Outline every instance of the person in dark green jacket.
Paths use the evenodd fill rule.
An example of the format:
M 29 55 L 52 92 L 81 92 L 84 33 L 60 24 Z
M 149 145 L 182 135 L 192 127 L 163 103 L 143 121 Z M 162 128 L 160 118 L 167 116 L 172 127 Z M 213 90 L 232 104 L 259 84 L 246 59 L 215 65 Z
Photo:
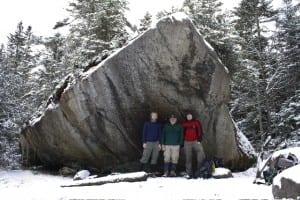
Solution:
M 176 168 L 179 158 L 180 147 L 183 143 L 183 131 L 182 127 L 178 122 L 177 124 L 177 119 L 175 115 L 171 115 L 169 119 L 169 123 L 168 123 L 164 126 L 162 135 L 161 140 L 162 148 L 164 152 L 164 177 L 168 176 L 172 176 L 172 177 L 176 176 Z

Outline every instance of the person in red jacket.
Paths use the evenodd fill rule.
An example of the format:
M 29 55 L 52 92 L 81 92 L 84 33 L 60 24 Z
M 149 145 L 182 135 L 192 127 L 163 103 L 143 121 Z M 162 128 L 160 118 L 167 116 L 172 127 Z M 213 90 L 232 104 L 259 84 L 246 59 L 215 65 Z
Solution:
M 201 163 L 205 160 L 205 155 L 202 144 L 201 144 L 203 136 L 203 133 L 201 125 L 199 121 L 194 119 L 192 114 L 193 113 L 189 112 L 186 115 L 186 119 L 187 119 L 182 125 L 184 132 L 184 149 L 186 160 L 186 178 L 190 178 L 193 177 L 192 161 L 192 157 L 193 151 L 196 153 L 197 161 L 197 169 L 201 167 Z

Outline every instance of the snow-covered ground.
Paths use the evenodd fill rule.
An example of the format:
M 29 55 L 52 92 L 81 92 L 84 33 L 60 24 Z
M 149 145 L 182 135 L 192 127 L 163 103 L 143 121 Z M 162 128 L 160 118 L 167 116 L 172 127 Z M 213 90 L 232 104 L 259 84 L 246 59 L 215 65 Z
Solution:
M 252 184 L 256 172 L 253 168 L 241 173 L 233 173 L 234 178 L 224 179 L 193 179 L 189 180 L 182 178 L 149 178 L 146 182 L 124 183 L 112 183 L 99 186 L 92 186 L 63 188 L 59 186 L 74 183 L 71 177 L 63 177 L 38 173 L 31 171 L 25 170 L 10 171 L 0 170 L 0 199 L 20 199 L 24 200 L 31 199 L 43 200 L 52 199 L 127 199 L 134 199 L 143 200 L 147 199 L 156 200 L 162 199 L 166 200 L 209 199 L 273 199 L 271 186 Z

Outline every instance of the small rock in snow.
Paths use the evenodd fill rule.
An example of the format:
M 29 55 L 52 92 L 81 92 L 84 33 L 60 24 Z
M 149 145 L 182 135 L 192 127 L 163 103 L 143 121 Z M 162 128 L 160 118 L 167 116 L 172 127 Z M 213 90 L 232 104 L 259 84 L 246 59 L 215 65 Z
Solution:
M 82 180 L 86 179 L 90 176 L 90 172 L 87 170 L 82 170 L 78 172 L 77 172 L 74 177 L 73 180 Z
M 76 172 L 76 170 L 68 167 L 64 167 L 59 170 L 59 174 L 63 176 L 70 176 L 75 174 Z
M 215 170 L 212 175 L 214 179 L 215 178 L 217 179 L 226 178 L 231 178 L 233 177 L 232 173 L 229 169 L 225 168 L 215 168 Z

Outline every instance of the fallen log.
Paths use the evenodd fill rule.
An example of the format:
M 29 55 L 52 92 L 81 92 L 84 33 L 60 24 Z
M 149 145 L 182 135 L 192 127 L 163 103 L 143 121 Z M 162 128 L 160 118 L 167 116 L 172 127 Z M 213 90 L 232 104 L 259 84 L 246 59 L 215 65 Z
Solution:
M 74 181 L 73 183 L 65 185 L 60 186 L 62 187 L 71 187 L 88 186 L 101 185 L 109 183 L 129 182 L 135 182 L 146 181 L 148 177 L 148 174 L 144 172 L 136 172 L 134 173 L 130 173 L 114 175 L 110 175 L 103 177 L 91 179 L 82 180 L 78 181 Z

